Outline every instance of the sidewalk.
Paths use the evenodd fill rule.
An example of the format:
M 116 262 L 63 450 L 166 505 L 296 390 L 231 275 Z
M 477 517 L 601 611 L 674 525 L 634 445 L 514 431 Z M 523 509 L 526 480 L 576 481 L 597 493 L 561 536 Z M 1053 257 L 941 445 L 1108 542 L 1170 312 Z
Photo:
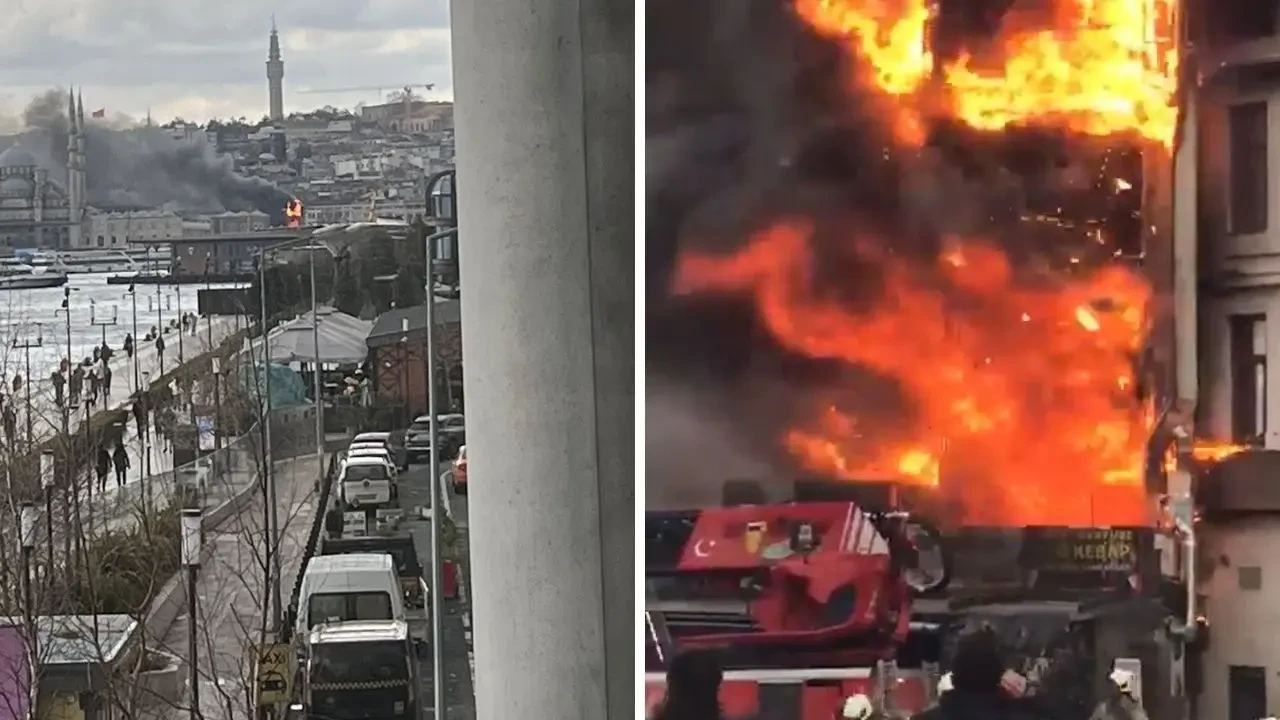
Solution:
M 52 389 L 47 377 L 38 379 L 31 387 L 31 415 L 33 434 L 37 442 L 61 432 L 61 410 L 55 403 Z M 128 406 L 130 395 L 136 390 L 133 362 L 123 350 L 115 349 L 110 364 L 113 374 L 111 393 L 106 397 L 100 396 L 98 405 L 91 409 L 93 414 L 109 409 L 118 409 Z M 213 341 L 210 345 L 206 320 L 200 322 L 200 332 L 194 335 L 188 334 L 183 339 L 185 360 L 194 358 L 216 347 L 235 331 L 235 318 L 215 318 L 213 325 Z M 142 343 L 135 353 L 140 379 L 147 372 L 152 382 L 160 377 L 161 358 L 153 343 Z M 164 370 L 168 373 L 179 366 L 178 359 L 177 336 L 172 333 L 166 336 L 166 349 L 164 353 Z M 24 403 L 25 391 L 18 394 L 16 407 L 18 414 L 16 430 L 20 438 L 25 438 L 26 418 Z M 69 429 L 74 434 L 81 425 L 84 418 L 83 406 L 78 406 L 69 418 Z
M 200 708 L 203 720 L 241 720 L 249 717 L 249 700 L 245 690 L 254 688 L 252 660 L 262 626 L 262 605 L 265 598 L 263 568 L 265 560 L 263 501 L 259 495 L 236 517 L 227 520 L 217 532 L 205 538 L 207 551 L 197 579 L 198 608 L 196 616 L 197 660 L 201 681 Z M 282 536 L 282 591 L 287 595 L 291 590 L 314 515 L 314 486 L 318 471 L 314 455 L 275 462 L 279 520 Z M 188 641 L 192 618 L 185 611 L 174 623 L 157 648 L 188 662 Z M 161 716 L 178 720 L 188 720 L 189 699 L 173 707 L 162 708 Z

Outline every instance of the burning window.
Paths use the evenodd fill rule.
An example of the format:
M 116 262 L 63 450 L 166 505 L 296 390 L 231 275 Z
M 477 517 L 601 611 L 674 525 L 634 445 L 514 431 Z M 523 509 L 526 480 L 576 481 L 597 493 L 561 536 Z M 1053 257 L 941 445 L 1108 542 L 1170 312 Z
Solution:
M 1232 404 L 1232 438 L 1237 443 L 1257 443 L 1267 430 L 1266 400 L 1267 396 L 1266 317 L 1262 315 L 1244 315 L 1230 317 L 1230 349 Z
M 284 214 L 287 228 L 296 228 L 301 227 L 303 218 L 303 205 L 299 200 L 293 199 L 288 202 L 284 209 Z
M 1234 234 L 1252 234 L 1265 232 L 1268 222 L 1268 118 L 1267 103 L 1263 101 L 1231 106 L 1229 121 L 1230 178 L 1229 185 L 1230 209 L 1230 232 Z

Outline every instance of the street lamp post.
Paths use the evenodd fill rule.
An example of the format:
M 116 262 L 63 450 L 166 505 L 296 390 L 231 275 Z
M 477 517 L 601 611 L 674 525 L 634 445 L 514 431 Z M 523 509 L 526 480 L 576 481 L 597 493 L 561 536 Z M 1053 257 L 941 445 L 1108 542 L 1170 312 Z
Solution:
M 22 575 L 23 611 L 27 629 L 30 651 L 32 676 L 30 684 L 35 685 L 35 672 L 38 667 L 39 652 L 37 647 L 38 637 L 35 626 L 35 613 L 33 595 L 32 560 L 35 544 L 35 534 L 39 513 L 34 503 L 28 501 L 21 504 L 19 524 L 21 551 Z M 30 711 L 33 718 L 34 714 L 34 706 Z
M 437 720 L 442 720 L 448 712 L 444 704 L 443 637 L 441 529 L 443 520 L 440 509 L 442 505 L 442 490 L 440 478 L 440 460 L 437 373 L 437 349 L 435 345 L 435 249 L 437 242 L 449 237 L 456 237 L 456 226 L 444 231 L 428 234 L 423 230 L 425 264 L 426 342 L 426 361 L 430 442 L 431 534 L 431 597 L 433 668 L 433 707 Z M 427 182 L 424 194 L 431 204 L 432 216 L 439 222 L 447 226 L 454 225 L 454 202 L 453 193 L 455 178 L 453 170 L 434 174 Z
M 180 366 L 185 363 L 184 346 L 183 337 L 185 333 L 183 318 L 181 299 L 181 282 L 175 282 L 176 304 L 176 311 L 179 321 L 178 343 L 179 361 Z
M 277 637 L 283 630 L 283 614 L 281 592 L 280 544 L 274 464 L 268 453 L 271 446 L 271 405 L 270 382 L 271 376 L 267 297 L 265 281 L 266 277 L 266 250 L 259 251 L 260 316 L 261 338 L 263 345 L 264 392 L 262 418 L 264 437 L 264 458 L 265 490 L 267 503 L 268 553 L 272 561 L 268 573 L 272 579 L 268 593 L 271 597 L 273 620 Z
M 152 503 L 150 437 L 152 426 L 150 415 L 150 401 L 149 397 L 150 371 L 142 371 L 142 380 L 143 384 L 139 389 L 137 402 L 141 403 L 142 411 L 142 416 L 144 420 L 140 437 L 142 444 L 141 451 L 143 462 L 142 490 L 143 494 L 143 521 L 145 527 L 149 521 L 150 509 Z
M 139 359 L 140 341 L 138 333 L 137 297 L 136 284 L 130 283 L 128 293 L 131 297 L 132 305 L 132 324 L 133 356 L 132 361 L 133 367 L 134 393 L 138 392 L 140 388 L 140 378 Z
M 33 343 L 28 336 L 24 336 L 21 343 L 16 336 L 12 342 L 13 348 L 22 350 L 24 357 L 24 370 L 26 381 L 24 385 L 25 393 L 25 419 L 27 446 L 28 452 L 34 445 L 33 422 L 33 411 L 31 403 L 31 379 L 30 349 L 34 347 L 41 347 L 43 343 L 42 332 L 42 325 L 37 322 L 37 338 Z
M 207 323 L 207 350 L 214 350 L 213 335 L 213 302 L 211 276 L 211 272 L 212 258 L 209 251 L 206 251 L 205 275 L 207 296 L 210 304 L 206 313 Z
M 90 307 L 91 313 L 91 327 L 101 327 L 102 347 L 103 351 L 102 360 L 101 377 L 103 392 L 103 402 L 104 408 L 109 405 L 108 398 L 111 389 L 108 384 L 109 362 L 106 356 L 107 344 L 107 327 L 113 327 L 117 324 L 118 314 L 118 309 L 116 305 L 111 306 L 112 312 L 109 319 L 100 319 L 96 317 L 96 303 L 91 303 Z
M 214 380 L 214 411 L 215 411 L 213 436 L 215 451 L 215 458 L 218 457 L 217 453 L 222 449 L 222 441 L 220 432 L 221 426 L 221 401 L 220 396 L 221 392 L 220 388 L 221 382 L 221 366 L 219 357 L 213 357 L 211 361 Z
M 157 348 L 160 376 L 164 375 L 164 333 L 161 285 L 157 284 L 157 290 L 155 299 L 157 318 L 157 336 L 154 341 Z
M 312 312 L 313 366 L 313 389 L 316 407 L 315 428 L 316 436 L 315 440 L 316 454 L 320 475 L 324 474 L 324 429 L 321 369 L 322 367 L 321 352 L 319 344 L 319 320 L 316 280 L 315 253 L 317 247 L 313 245 L 308 245 L 308 252 L 310 271 L 310 285 Z
M 54 563 L 53 493 L 55 481 L 54 472 L 54 456 L 52 451 L 46 451 L 41 454 L 40 461 L 40 471 L 43 494 L 47 536 L 47 543 L 48 561 L 51 568 Z
M 183 509 L 181 517 L 181 561 L 187 572 L 188 630 L 189 673 L 190 693 L 190 717 L 194 720 L 200 717 L 198 666 L 197 615 L 198 604 L 197 593 L 198 570 L 200 566 L 202 545 L 202 509 Z

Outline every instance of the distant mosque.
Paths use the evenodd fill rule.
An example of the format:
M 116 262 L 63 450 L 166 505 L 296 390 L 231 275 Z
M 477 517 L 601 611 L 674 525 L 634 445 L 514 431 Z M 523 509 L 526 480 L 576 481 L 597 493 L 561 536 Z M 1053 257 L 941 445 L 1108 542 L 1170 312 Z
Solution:
M 0 152 L 0 254 L 10 254 L 16 249 L 64 249 L 80 246 L 86 212 L 85 151 L 85 125 L 82 98 L 72 92 L 69 96 L 68 115 L 69 123 L 67 173 L 66 187 L 48 177 L 48 171 L 40 167 L 32 154 L 18 145 Z

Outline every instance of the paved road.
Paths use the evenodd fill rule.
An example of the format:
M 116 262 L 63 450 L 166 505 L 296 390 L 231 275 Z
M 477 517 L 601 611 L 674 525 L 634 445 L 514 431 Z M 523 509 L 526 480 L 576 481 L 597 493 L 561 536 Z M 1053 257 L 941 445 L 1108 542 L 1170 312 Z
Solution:
M 463 622 L 464 608 L 460 602 L 445 599 L 444 604 L 443 639 L 446 716 L 447 720 L 473 720 L 475 715 L 474 696 L 468 659 L 467 625 Z M 429 471 L 427 464 L 416 464 L 401 479 L 402 504 L 409 508 L 430 506 Z M 419 556 L 428 575 L 430 558 L 430 523 L 426 521 L 414 521 L 409 524 Z M 465 526 L 466 500 L 449 492 L 446 484 L 446 505 L 455 521 Z M 420 686 L 421 697 L 432 698 L 432 661 L 423 664 L 424 677 Z M 423 714 L 426 719 L 432 717 L 429 711 Z M 429 585 L 432 578 L 426 577 Z
M 197 593 L 201 604 L 197 614 L 198 664 L 202 678 L 200 706 L 206 720 L 248 720 L 252 668 L 250 651 L 261 629 L 263 588 L 262 552 L 263 540 L 262 504 L 259 498 L 238 518 L 229 521 L 216 536 L 205 540 L 218 548 L 200 571 Z M 283 574 L 286 597 L 300 569 L 299 563 L 315 508 L 314 482 L 317 471 L 313 457 L 282 462 L 277 475 L 281 520 L 284 531 Z M 473 720 L 475 711 L 468 655 L 468 627 L 462 616 L 469 614 L 459 601 L 444 601 L 445 698 L 449 720 Z M 415 465 L 402 477 L 401 492 L 405 508 L 430 506 L 427 465 Z M 165 638 L 162 649 L 178 657 L 187 659 L 188 618 L 183 614 Z M 408 522 L 423 567 L 429 567 L 430 551 L 429 521 L 416 520 Z M 435 717 L 428 705 L 432 696 L 431 658 L 421 664 L 423 675 L 419 691 L 425 700 L 422 720 Z M 465 524 L 465 501 L 451 494 L 446 502 L 458 522 Z M 185 706 L 170 709 L 167 715 L 174 720 L 186 720 Z
M 200 571 L 197 588 L 199 606 L 196 614 L 198 667 L 201 679 L 200 705 L 204 720 L 248 720 L 251 704 L 253 647 L 259 642 L 263 622 L 264 578 L 264 534 L 263 501 L 259 496 L 238 517 L 227 520 L 217 534 L 204 540 L 216 548 Z M 277 462 L 277 488 L 279 515 L 283 536 L 283 589 L 286 603 L 310 528 L 315 503 L 314 484 L 319 470 L 314 456 Z M 189 617 L 184 612 L 163 640 L 162 649 L 184 660 L 188 659 Z M 188 703 L 168 710 L 172 720 L 186 720 Z

